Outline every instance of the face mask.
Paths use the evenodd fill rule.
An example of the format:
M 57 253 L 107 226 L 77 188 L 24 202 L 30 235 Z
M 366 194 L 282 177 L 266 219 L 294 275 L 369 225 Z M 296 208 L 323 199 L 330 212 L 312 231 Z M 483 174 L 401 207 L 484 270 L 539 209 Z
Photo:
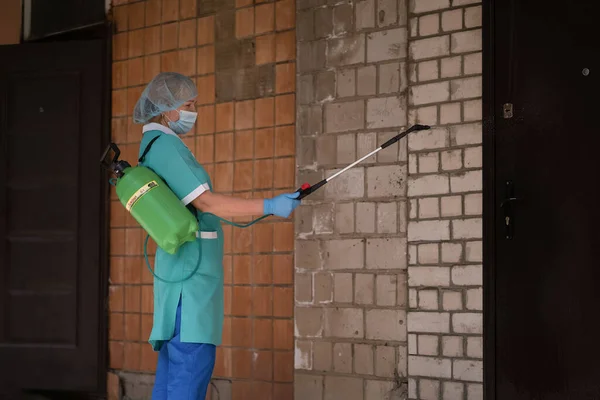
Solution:
M 184 134 L 190 131 L 193 127 L 196 121 L 197 116 L 197 112 L 192 112 L 182 110 L 178 111 L 180 116 L 178 120 L 174 122 L 170 121 L 168 123 L 169 128 L 173 130 L 178 135 Z

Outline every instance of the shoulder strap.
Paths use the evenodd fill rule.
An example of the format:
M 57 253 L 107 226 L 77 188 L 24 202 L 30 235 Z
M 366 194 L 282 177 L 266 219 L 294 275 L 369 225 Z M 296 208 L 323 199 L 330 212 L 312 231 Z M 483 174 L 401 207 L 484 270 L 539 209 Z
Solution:
M 151 140 L 146 147 L 144 151 L 138 161 L 139 162 L 143 162 L 147 153 L 148 153 L 154 143 L 161 135 L 160 134 L 158 135 L 152 139 Z

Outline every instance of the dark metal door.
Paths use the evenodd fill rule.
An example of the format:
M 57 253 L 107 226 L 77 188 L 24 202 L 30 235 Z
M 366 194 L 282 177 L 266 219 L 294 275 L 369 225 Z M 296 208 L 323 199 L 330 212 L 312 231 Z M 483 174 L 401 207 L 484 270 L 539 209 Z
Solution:
M 496 1 L 488 3 L 486 82 L 486 112 L 489 118 L 485 129 L 486 163 L 486 276 L 484 284 L 487 295 L 486 310 L 486 379 L 488 399 L 509 400 L 569 400 L 600 399 L 600 348 L 598 344 L 600 297 L 600 210 L 598 192 L 600 133 L 597 129 L 599 81 L 597 17 L 600 7 L 597 2 L 575 1 L 520 0 Z
M 0 186 L 0 388 L 64 390 L 102 392 L 105 379 L 105 342 L 103 264 L 105 237 L 104 189 L 98 162 L 102 149 L 108 119 L 106 115 L 106 51 L 104 40 L 92 41 L 34 44 L 0 47 Z

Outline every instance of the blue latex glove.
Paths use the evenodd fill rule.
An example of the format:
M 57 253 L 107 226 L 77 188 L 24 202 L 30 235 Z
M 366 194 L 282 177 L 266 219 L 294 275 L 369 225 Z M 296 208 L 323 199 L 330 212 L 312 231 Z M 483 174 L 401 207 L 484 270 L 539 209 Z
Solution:
M 270 214 L 275 215 L 281 217 L 287 218 L 301 202 L 300 200 L 294 200 L 299 196 L 298 192 L 287 194 L 283 194 L 270 199 L 265 199 L 263 209 L 264 207 L 264 214 Z

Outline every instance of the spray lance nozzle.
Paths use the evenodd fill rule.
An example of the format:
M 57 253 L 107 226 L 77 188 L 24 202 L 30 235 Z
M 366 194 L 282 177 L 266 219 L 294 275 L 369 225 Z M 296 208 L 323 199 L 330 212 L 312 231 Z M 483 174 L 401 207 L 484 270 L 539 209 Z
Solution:
M 122 160 L 118 160 L 120 154 L 120 150 L 116 144 L 111 142 L 103 154 L 100 160 L 101 166 L 113 173 L 118 177 L 116 178 L 121 178 L 124 174 L 125 169 L 132 166 L 126 161 Z M 111 150 L 115 153 L 114 154 L 111 161 L 109 154 Z
M 430 126 L 426 125 L 415 124 L 405 131 L 391 138 L 375 150 L 349 165 L 340 171 L 328 178 L 322 180 L 316 184 L 311 186 L 310 184 L 305 183 L 296 191 L 300 195 L 295 199 L 300 200 L 319 189 L 331 180 L 368 158 L 385 148 L 397 142 L 412 132 L 431 129 Z

